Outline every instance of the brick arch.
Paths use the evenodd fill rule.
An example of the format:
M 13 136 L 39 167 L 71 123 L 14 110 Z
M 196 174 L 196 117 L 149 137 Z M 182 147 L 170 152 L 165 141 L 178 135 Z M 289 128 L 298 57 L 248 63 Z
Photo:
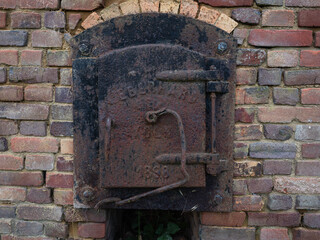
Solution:
M 91 14 L 83 21 L 82 26 L 83 28 L 87 29 L 101 22 L 109 20 L 116 17 L 121 16 L 132 14 L 152 12 L 172 13 L 186 16 L 190 17 L 206 22 L 215 26 L 229 33 L 231 33 L 236 27 L 238 23 L 225 14 L 220 12 L 213 8 L 206 5 L 200 4 L 193 0 L 180 0 L 182 1 L 170 0 L 163 1 L 157 0 L 129 0 L 119 3 L 114 3 L 100 11 L 96 11 Z

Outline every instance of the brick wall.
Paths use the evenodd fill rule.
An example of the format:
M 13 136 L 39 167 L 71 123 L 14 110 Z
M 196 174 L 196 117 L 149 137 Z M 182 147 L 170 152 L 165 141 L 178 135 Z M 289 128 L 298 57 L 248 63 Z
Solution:
M 72 175 L 73 165 L 71 63 L 69 41 L 71 37 L 100 22 L 121 15 L 140 12 L 155 11 L 178 13 L 200 19 L 231 33 L 237 38 L 239 46 L 237 62 L 236 123 L 235 132 L 234 209 L 233 213 L 200 213 L 202 239 L 234 239 L 245 240 L 258 239 L 262 240 L 277 239 L 311 240 L 320 238 L 320 87 L 320 30 L 320 0 L 201 0 L 197 2 L 190 0 L 175 1 L 171 0 L 147 0 L 113 1 L 91 0 L 0 0 L 0 186 L 0 232 L 2 240 L 43 239 L 85 239 L 105 238 L 106 211 L 73 209 Z

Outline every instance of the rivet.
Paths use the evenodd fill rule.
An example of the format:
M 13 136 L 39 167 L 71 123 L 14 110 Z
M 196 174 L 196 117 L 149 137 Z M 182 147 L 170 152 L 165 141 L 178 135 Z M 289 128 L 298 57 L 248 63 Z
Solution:
M 219 54 L 223 54 L 228 48 L 228 44 L 226 42 L 222 41 L 223 42 L 219 42 L 217 48 L 217 50 Z
M 81 43 L 79 46 L 79 51 L 80 51 L 82 55 L 89 55 L 90 53 L 90 46 L 89 48 L 88 44 L 84 43 Z

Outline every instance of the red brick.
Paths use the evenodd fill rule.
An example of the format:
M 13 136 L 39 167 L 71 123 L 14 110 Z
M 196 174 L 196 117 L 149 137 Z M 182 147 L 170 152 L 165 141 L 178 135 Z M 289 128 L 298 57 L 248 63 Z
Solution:
M 310 50 L 303 50 L 301 51 L 300 60 L 300 66 L 309 67 L 320 67 L 320 51 Z
M 73 175 L 68 173 L 58 173 L 48 172 L 46 176 L 46 185 L 47 187 L 56 188 L 72 188 L 73 186 Z
M 243 224 L 246 218 L 246 213 L 242 212 L 219 213 L 206 212 L 202 212 L 201 215 L 201 224 L 204 225 L 220 226 L 233 227 L 241 227 Z
M 258 212 L 256 213 L 248 213 L 248 225 L 251 226 L 275 226 L 290 227 L 299 226 L 300 222 L 300 214 L 297 212 L 285 212 L 281 213 L 263 212 Z
M 59 239 L 69 239 L 68 236 L 69 231 L 68 226 L 68 225 L 64 223 L 48 222 L 44 224 L 45 226 L 45 234 L 46 236 L 55 237 Z
M 7 187 L 1 186 L 0 189 L 0 200 L 3 201 L 25 201 L 26 197 L 26 188 L 18 187 Z
M 236 80 L 237 85 L 253 85 L 256 83 L 257 79 L 257 70 L 254 68 L 238 68 L 236 71 L 237 76 Z
M 1 0 L 0 3 L 0 8 L 7 9 L 12 9 L 16 8 L 16 6 L 18 2 L 18 0 Z
M 62 37 L 61 33 L 53 30 L 37 30 L 32 32 L 32 47 L 49 47 L 47 48 L 54 47 L 62 47 Z
M 245 195 L 247 192 L 247 187 L 246 180 L 244 179 L 234 179 L 233 182 L 233 194 L 236 195 Z
M 58 68 L 50 68 L 30 67 L 11 67 L 9 73 L 9 80 L 12 82 L 16 82 L 35 83 L 58 83 Z
M 261 17 L 261 13 L 259 10 L 252 8 L 237 8 L 232 11 L 232 15 L 231 15 L 233 19 L 239 22 L 243 22 L 242 23 L 255 25 L 259 24 Z
M 21 157 L 16 156 L 12 155 L 0 155 L 0 170 L 21 170 L 23 167 L 23 158 Z
M 28 41 L 28 33 L 27 31 L 17 30 L 3 30 L 5 31 L 0 31 L 0 46 L 15 46 L 19 47 L 26 46 Z
M 42 220 L 61 221 L 62 219 L 62 214 L 63 216 L 62 208 L 57 206 L 41 205 L 30 205 L 25 204 L 17 206 L 17 215 L 19 219 L 28 220 Z
M 19 172 L 5 171 L 1 171 L 0 174 L 0 183 L 1 185 L 18 186 L 39 186 L 43 184 L 43 176 L 41 172 Z
M 27 155 L 26 157 L 25 164 L 25 168 L 29 170 L 52 170 L 54 166 L 54 157 L 51 155 Z
M 237 108 L 235 111 L 235 121 L 237 122 L 248 123 L 252 123 L 254 120 L 254 116 L 255 110 L 252 108 Z
M 61 3 L 61 7 L 62 9 L 71 10 L 84 10 L 91 11 L 103 5 L 103 1 L 101 0 L 88 0 L 84 1 L 80 0 L 62 0 Z
M 320 84 L 320 70 L 316 69 L 308 69 L 310 70 L 290 71 L 285 71 L 284 78 L 285 85 L 291 85 L 289 86 L 296 85 L 303 85 Z
M 236 211 L 260 211 L 263 209 L 264 203 L 263 198 L 262 200 L 261 196 L 255 195 L 250 195 L 246 196 L 234 196 L 233 199 L 233 210 Z
M 292 229 L 292 234 L 293 238 L 291 239 L 296 240 L 319 240 L 320 238 L 320 230 L 311 230 L 303 228 L 294 228 L 296 229 Z
M 73 205 L 73 191 L 71 190 L 60 190 L 56 189 L 55 188 L 53 197 L 54 199 L 54 203 L 57 205 Z
M 234 146 L 234 158 L 237 159 L 242 159 L 247 158 L 248 154 L 248 145 L 244 143 L 235 143 Z
M 254 87 L 240 88 L 236 89 L 236 104 L 257 104 L 268 103 L 269 101 L 269 88 L 264 86 Z
M 276 107 L 272 108 L 266 107 L 260 107 L 258 110 L 258 117 L 259 121 L 264 122 L 271 122 L 278 123 L 276 122 L 284 123 L 288 123 L 292 121 L 295 118 L 296 114 L 296 109 L 293 107 Z
M 320 104 L 320 88 L 308 88 L 304 89 L 301 89 L 301 103 L 304 104 Z
M 304 215 L 303 222 L 305 226 L 312 228 L 316 228 L 320 229 L 320 214 L 318 213 L 305 213 Z
M 80 223 L 78 226 L 78 233 L 80 237 L 87 238 L 104 238 L 105 236 L 105 223 Z
M 21 86 L 15 86 L 12 85 L 8 86 L 0 86 L 0 101 L 22 101 L 23 99 L 23 87 Z
M 51 12 L 46 12 L 44 18 L 44 24 L 46 28 L 58 29 L 59 28 L 65 28 L 65 23 L 66 25 L 65 18 L 65 13 L 60 11 L 49 11 Z
M 252 6 L 253 4 L 253 0 L 199 0 L 200 3 L 205 3 L 212 6 L 217 7 L 228 7 L 245 6 Z
M 41 14 L 37 13 L 29 12 L 14 12 L 12 13 L 11 14 L 11 27 L 14 29 L 34 29 L 41 28 Z
M 319 19 L 320 10 L 311 10 L 307 9 L 309 10 L 303 10 L 299 11 L 298 16 L 298 24 L 299 26 L 308 27 L 320 27 L 320 17 Z
M 289 240 L 288 230 L 285 228 L 262 228 L 260 232 L 260 240 Z
M 260 162 L 256 161 L 244 161 L 240 162 L 238 161 L 234 163 L 234 176 L 237 177 L 261 176 L 262 174 L 262 165 Z
M 247 38 L 249 31 L 248 29 L 240 29 L 236 28 L 233 32 L 233 37 L 236 38 L 238 45 L 242 45 Z
M 43 188 L 29 188 L 27 192 L 26 201 L 34 203 L 43 204 L 50 203 L 52 202 L 51 195 L 51 190 L 47 188 L 41 187 Z
M 296 50 L 275 50 L 271 51 L 268 51 L 268 58 L 267 63 L 269 67 L 294 67 L 298 65 L 299 59 L 299 52 Z
M 21 121 L 20 126 L 20 132 L 22 135 L 33 136 L 46 136 L 47 125 L 46 122 L 40 121 Z
M 258 66 L 265 62 L 266 58 L 266 53 L 264 50 L 258 49 L 238 49 L 237 60 L 237 65 L 244 66 Z
M 5 28 L 6 26 L 6 12 L 0 12 L 0 28 Z
M 31 0 L 20 0 L 20 8 L 33 9 L 58 9 L 59 7 L 59 0 L 35 0 L 37 1 Z
M 247 184 L 249 192 L 256 194 L 257 193 L 268 193 L 272 191 L 273 185 L 272 178 L 253 178 L 247 180 Z
M 42 85 L 32 86 L 30 85 L 25 88 L 25 100 L 32 101 L 38 101 L 47 102 L 51 102 L 53 97 L 53 91 L 52 86 L 40 86 Z
M 308 30 L 275 30 L 257 29 L 253 29 L 255 30 L 251 30 L 249 35 L 248 42 L 250 44 L 256 46 L 272 47 L 275 46 L 311 46 L 313 41 L 312 31 Z
M 0 50 L 0 64 L 13 65 L 18 65 L 18 51 L 16 50 Z
M 291 175 L 292 163 L 291 161 L 277 160 L 266 160 L 264 161 L 263 170 L 263 174 L 268 175 Z
M 296 175 L 299 176 L 320 176 L 320 161 L 316 161 L 313 160 L 309 161 L 297 161 L 296 166 Z
M 316 47 L 320 47 L 320 32 L 316 32 L 315 35 L 315 45 Z
M 47 62 L 48 66 L 71 66 L 72 62 L 71 58 L 70 53 L 69 51 L 51 51 L 50 49 L 47 53 Z
M 271 26 L 288 27 L 293 26 L 295 21 L 295 15 L 293 10 L 264 10 L 262 14 L 262 26 Z
M 58 171 L 68 172 L 72 172 L 73 170 L 73 160 L 68 160 L 64 157 L 58 157 L 56 165 Z
M 8 120 L 0 120 L 0 135 L 6 136 L 11 135 L 13 135 L 18 133 L 18 124 L 16 122 Z
M 64 154 L 73 154 L 73 139 L 61 139 L 61 153 Z
M 11 140 L 11 148 L 13 152 L 40 152 L 38 153 L 44 152 L 53 153 L 57 153 L 59 148 L 59 140 L 55 138 L 49 138 L 51 137 L 46 138 L 34 137 L 13 137 Z
M 53 122 L 50 127 L 50 132 L 52 136 L 66 136 L 70 137 L 73 136 L 73 122 Z
M 318 107 L 299 107 L 295 109 L 297 110 L 296 119 L 297 119 L 301 122 L 309 123 L 312 122 L 320 122 L 320 108 Z
M 274 190 L 279 192 L 286 193 L 294 193 L 313 194 L 319 194 L 320 192 L 320 179 L 316 177 L 276 177 L 274 181 Z
M 25 50 L 21 51 L 21 65 L 41 66 L 42 62 L 42 50 Z
M 274 104 L 283 105 L 289 105 L 294 106 L 298 103 L 299 103 L 300 98 L 299 97 L 299 90 L 296 88 L 283 88 L 275 87 L 273 90 L 273 100 Z
M 302 148 L 301 149 L 302 153 L 302 157 L 304 158 L 313 159 L 320 158 L 320 144 L 316 143 L 311 143 L 309 144 L 302 144 Z
M 236 125 L 235 128 L 235 140 L 258 140 L 262 139 L 263 135 L 262 134 L 262 127 L 259 125 Z
M 87 29 L 92 27 L 104 21 L 102 19 L 96 12 L 94 12 L 88 16 L 81 24 L 81 26 L 85 29 Z
M 77 25 L 81 19 L 81 14 L 76 13 L 74 14 L 70 14 L 68 18 L 68 23 L 69 29 L 74 30 L 77 26 Z
M 94 209 L 78 209 L 71 207 L 66 207 L 64 213 L 65 218 L 66 222 L 99 222 L 104 223 L 106 220 L 106 214 L 105 210 L 101 209 L 98 210 Z

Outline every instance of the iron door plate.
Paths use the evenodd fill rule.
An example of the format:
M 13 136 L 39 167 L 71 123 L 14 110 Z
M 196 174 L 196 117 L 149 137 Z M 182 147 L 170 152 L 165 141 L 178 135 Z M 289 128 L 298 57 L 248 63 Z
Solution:
M 126 16 L 102 23 L 76 36 L 72 41 L 73 53 L 74 128 L 75 174 L 75 207 L 93 207 L 100 201 L 106 198 L 116 198 L 125 199 L 174 182 L 182 178 L 179 166 L 166 161 L 178 161 L 181 150 L 177 124 L 171 115 L 162 116 L 155 125 L 145 121 L 145 113 L 163 108 L 169 108 L 180 114 L 184 125 L 187 145 L 187 153 L 211 153 L 215 150 L 223 164 L 218 174 L 212 174 L 204 164 L 195 164 L 196 157 L 187 157 L 187 169 L 191 176 L 190 181 L 182 187 L 141 199 L 136 202 L 118 206 L 112 203 L 102 205 L 109 208 L 162 209 L 180 210 L 215 211 L 223 212 L 232 210 L 232 172 L 234 108 L 235 50 L 236 44 L 231 36 L 215 27 L 196 20 L 176 15 L 152 13 Z M 201 81 L 208 76 L 212 78 L 216 70 L 220 73 L 218 81 Z M 229 48 L 221 53 L 217 47 L 222 40 Z M 213 106 L 211 92 L 215 94 L 215 105 Z M 213 127 L 217 139 L 213 141 Z M 188 80 L 181 83 L 179 76 Z M 168 76 L 175 81 L 165 81 Z M 173 157 L 166 158 L 166 153 Z M 212 115 L 217 116 L 214 122 Z M 172 21 L 176 26 L 172 29 Z M 203 71 L 210 74 L 202 75 Z M 130 28 L 136 28 L 133 33 Z M 186 70 L 188 75 L 183 75 Z M 211 112 L 213 107 L 215 114 Z

